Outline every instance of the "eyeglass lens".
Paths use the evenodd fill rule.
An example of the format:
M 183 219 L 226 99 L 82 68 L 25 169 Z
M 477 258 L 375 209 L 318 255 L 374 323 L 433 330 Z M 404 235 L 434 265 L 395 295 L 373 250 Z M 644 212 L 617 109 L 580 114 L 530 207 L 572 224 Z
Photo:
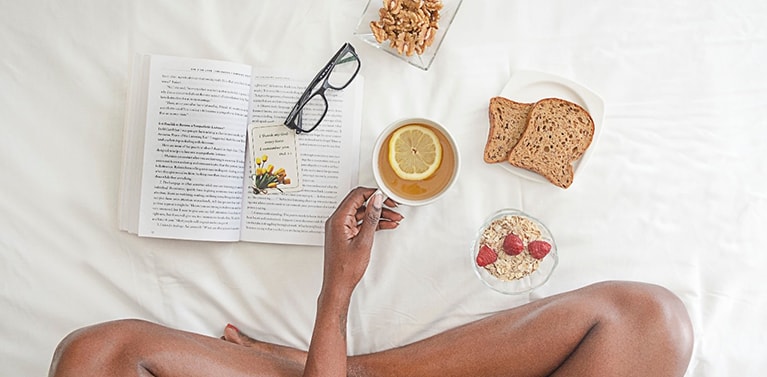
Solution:
M 358 59 L 353 55 L 351 51 L 345 51 L 336 61 L 336 65 L 330 73 L 327 79 L 328 85 L 332 88 L 338 90 L 342 89 L 348 85 L 354 78 L 360 63 Z
M 310 130 L 317 126 L 324 117 L 328 107 L 325 98 L 318 93 L 315 93 L 304 105 L 299 114 L 299 121 L 295 122 L 300 126 L 302 130 Z

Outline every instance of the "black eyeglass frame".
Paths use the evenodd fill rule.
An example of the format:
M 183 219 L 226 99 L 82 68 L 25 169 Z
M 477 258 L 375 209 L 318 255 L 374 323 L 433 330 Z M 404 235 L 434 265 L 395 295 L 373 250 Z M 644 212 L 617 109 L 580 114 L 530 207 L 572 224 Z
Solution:
M 329 105 L 325 93 L 326 89 L 342 90 L 348 86 L 356 77 L 361 67 L 361 62 L 354 48 L 350 43 L 346 42 L 312 80 L 295 105 L 284 122 L 285 126 L 293 130 L 298 134 L 311 132 L 321 123 L 327 113 Z M 330 74 L 337 65 L 347 61 L 344 59 L 338 60 L 348 52 L 352 56 L 346 59 L 356 59 L 357 65 L 356 69 L 347 82 L 343 85 L 339 87 L 331 85 L 329 81 Z M 302 118 L 301 116 L 303 108 L 317 95 L 321 96 L 325 104 L 323 112 L 317 123 L 307 129 L 302 127 Z M 323 81 L 321 86 L 313 92 L 313 90 L 321 80 Z

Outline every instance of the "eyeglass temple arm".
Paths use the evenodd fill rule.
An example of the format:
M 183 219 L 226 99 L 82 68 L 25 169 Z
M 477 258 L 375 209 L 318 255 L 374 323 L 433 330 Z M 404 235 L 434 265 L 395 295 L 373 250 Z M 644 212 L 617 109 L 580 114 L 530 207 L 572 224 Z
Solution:
M 302 123 L 301 111 L 297 111 L 301 108 L 300 104 L 311 94 L 311 90 L 322 80 L 325 78 L 335 65 L 347 63 L 358 59 L 353 47 L 350 43 L 346 42 L 334 55 L 317 75 L 311 81 L 286 119 L 286 125 L 291 118 L 295 117 L 296 124 L 300 130 Z M 351 51 L 353 55 L 340 60 L 337 60 L 345 51 Z
M 313 87 L 328 75 L 335 65 L 345 63 L 356 58 L 355 56 L 351 56 L 347 58 L 342 59 L 341 61 L 337 61 L 339 57 L 347 50 L 354 51 L 350 43 L 346 42 L 334 55 L 311 81 L 302 95 L 301 98 L 302 99 L 310 92 Z

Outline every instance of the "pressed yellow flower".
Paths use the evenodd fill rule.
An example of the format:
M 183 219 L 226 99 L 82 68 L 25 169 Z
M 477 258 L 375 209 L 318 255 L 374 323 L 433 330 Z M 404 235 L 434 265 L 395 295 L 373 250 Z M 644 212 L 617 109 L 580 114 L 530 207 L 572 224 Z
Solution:
M 264 163 L 268 160 L 268 157 L 265 153 L 261 158 Z
M 291 182 L 290 178 L 284 178 L 284 184 L 289 185 Z
M 271 182 L 273 183 L 269 183 L 267 187 L 270 188 L 275 188 L 277 186 L 277 182 Z
M 268 173 L 272 174 L 271 173 L 273 172 L 274 168 L 275 167 L 271 164 L 269 164 L 267 169 Z
M 279 176 L 280 175 L 281 175 L 285 173 L 285 169 L 283 168 L 279 168 L 274 174 Z
M 256 160 L 255 159 L 257 165 L 261 165 L 262 161 L 260 157 L 257 157 Z

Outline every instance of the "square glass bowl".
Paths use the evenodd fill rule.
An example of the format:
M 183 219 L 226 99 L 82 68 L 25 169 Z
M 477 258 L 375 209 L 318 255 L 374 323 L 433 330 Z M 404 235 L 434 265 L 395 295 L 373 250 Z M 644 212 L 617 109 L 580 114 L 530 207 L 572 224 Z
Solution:
M 399 54 L 396 48 L 391 47 L 388 40 L 382 43 L 378 43 L 370 27 L 371 22 L 380 20 L 379 10 L 387 3 L 394 1 L 403 1 L 401 0 L 369 0 L 361 17 L 354 33 L 355 36 L 363 41 L 396 57 L 412 65 L 425 71 L 429 69 L 439 50 L 444 38 L 452 23 L 463 0 L 442 0 L 443 7 L 439 12 L 438 28 L 432 44 L 424 49 L 422 54 L 413 53 L 410 57 L 405 53 Z

